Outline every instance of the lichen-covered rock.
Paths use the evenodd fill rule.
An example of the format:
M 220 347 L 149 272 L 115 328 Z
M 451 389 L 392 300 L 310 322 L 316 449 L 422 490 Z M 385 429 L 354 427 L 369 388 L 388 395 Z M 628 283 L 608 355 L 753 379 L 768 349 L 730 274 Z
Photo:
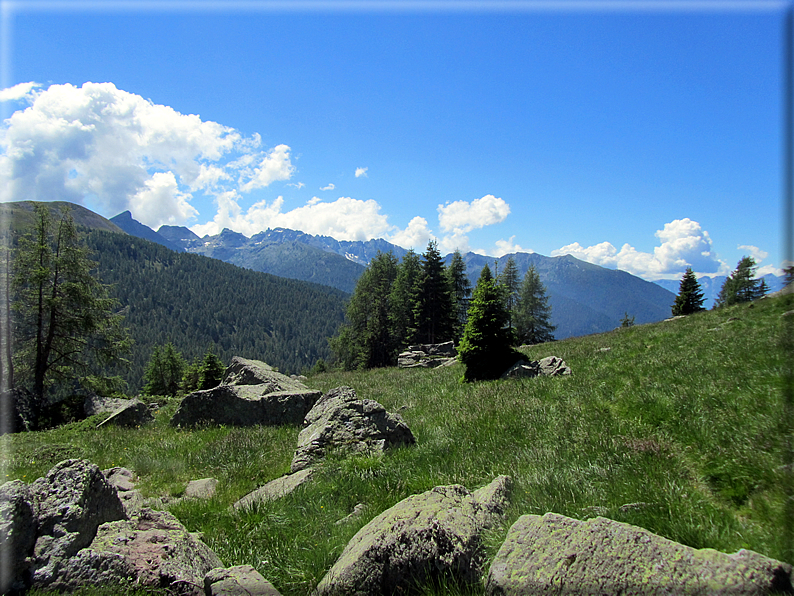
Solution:
M 37 534 L 32 559 L 33 568 L 32 585 L 36 587 L 47 587 L 52 583 L 67 560 L 81 549 L 87 547 L 95 537 L 98 527 L 105 522 L 124 519 L 126 515 L 115 488 L 111 486 L 97 466 L 85 460 L 71 459 L 59 463 L 50 470 L 45 477 L 37 479 L 29 487 L 34 505 L 34 512 L 37 522 Z
M 297 472 L 283 476 L 272 481 L 246 495 L 233 504 L 232 508 L 235 510 L 250 508 L 259 503 L 264 503 L 281 498 L 293 492 L 298 488 L 310 480 L 313 473 L 311 467 Z
M 282 386 L 269 383 L 254 385 L 221 385 L 212 389 L 196 391 L 184 397 L 170 423 L 175 426 L 192 427 L 202 423 L 220 424 L 234 426 L 301 424 L 306 414 L 321 395 L 319 391 L 311 390 L 300 384 L 301 388 L 282 390 L 275 388 Z
M 538 361 L 539 373 L 540 375 L 549 376 L 556 376 L 571 375 L 571 369 L 562 359 L 556 356 L 549 356 Z
M 306 387 L 297 379 L 281 374 L 265 363 L 260 361 L 234 357 L 225 372 L 221 383 L 225 385 L 260 385 L 264 384 L 272 386 L 270 391 L 305 391 Z
M 130 517 L 139 511 L 144 504 L 144 499 L 140 491 L 135 489 L 134 478 L 134 474 L 132 471 L 122 467 L 115 467 L 102 471 L 107 480 L 117 491 L 118 496 L 122 503 L 126 516 Z
M 205 576 L 204 583 L 206 596 L 280 596 L 280 592 L 257 571 L 251 565 L 242 565 L 234 567 L 213 569 Z
M 489 485 L 473 493 L 459 485 L 441 486 L 424 493 L 409 497 L 378 516 L 360 530 L 349 543 L 338 560 L 316 588 L 315 596 L 347 595 L 363 596 L 412 592 L 428 582 L 443 579 L 465 584 L 476 582 L 480 576 L 483 554 L 481 542 L 483 530 L 494 527 L 500 520 L 507 502 L 510 481 L 508 477 L 500 476 Z
M 791 591 L 791 566 L 750 551 L 743 551 L 730 555 L 710 549 L 695 549 L 661 537 L 641 528 L 599 517 L 583 521 L 548 512 L 544 516 L 524 515 L 512 526 L 489 571 L 485 593 L 491 596 L 558 594 L 575 595 L 607 594 L 709 596 L 714 594 L 757 595 Z
M 101 577 L 105 583 L 132 583 L 143 587 L 166 588 L 171 593 L 188 596 L 204 596 L 204 577 L 211 569 L 223 566 L 222 562 L 210 548 L 193 535 L 169 512 L 143 508 L 133 519 L 106 523 L 99 527 L 97 534 L 91 545 L 69 561 L 55 586 L 61 589 L 70 589 L 88 581 L 98 581 Z
M 27 559 L 32 553 L 36 535 L 36 524 L 34 514 L 34 507 L 28 486 L 19 480 L 15 480 L 0 486 L 0 554 L 4 559 L 0 564 L 0 595 L 21 590 L 29 584 L 29 563 Z
M 415 439 L 409 428 L 398 414 L 389 413 L 381 404 L 373 400 L 359 398 L 351 387 L 340 387 L 332 390 L 322 397 L 306 415 L 304 422 L 305 427 L 299 435 L 297 448 L 291 466 L 292 473 L 309 467 L 324 456 L 327 449 L 334 448 L 343 448 L 358 452 L 374 451 L 381 452 L 390 447 L 415 444 Z

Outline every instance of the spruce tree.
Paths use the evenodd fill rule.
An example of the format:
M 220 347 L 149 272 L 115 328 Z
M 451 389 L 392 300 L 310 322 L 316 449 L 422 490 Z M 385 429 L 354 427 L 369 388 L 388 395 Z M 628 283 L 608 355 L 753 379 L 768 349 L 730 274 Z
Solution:
M 400 348 L 413 343 L 416 332 L 416 325 L 414 316 L 419 290 L 419 283 L 422 272 L 420 257 L 413 250 L 409 250 L 403 257 L 398 267 L 394 282 L 391 288 L 389 299 L 389 323 L 391 327 L 395 344 Z
M 497 282 L 502 288 L 504 294 L 505 306 L 508 313 L 508 325 L 514 328 L 513 313 L 515 308 L 519 300 L 519 287 L 520 285 L 518 269 L 514 257 L 510 256 L 506 261 L 504 269 L 498 276 Z
M 431 344 L 442 343 L 453 339 L 457 312 L 454 305 L 451 285 L 435 241 L 430 241 L 426 251 L 423 255 L 422 271 L 414 314 L 417 330 L 415 338 L 418 343 Z
M 514 320 L 517 340 L 521 343 L 532 344 L 542 343 L 555 340 L 553 333 L 556 327 L 550 323 L 551 313 L 551 307 L 548 303 L 546 291 L 534 266 L 530 266 L 525 275 L 519 288 L 517 304 L 515 308 Z
M 737 267 L 725 281 L 714 304 L 714 308 L 752 301 L 764 296 L 767 289 L 765 281 L 761 279 L 755 279 L 756 263 L 752 257 L 745 256 L 739 262 Z
M 459 250 L 456 250 L 448 267 L 447 272 L 449 277 L 452 290 L 453 301 L 456 307 L 456 319 L 454 333 L 454 338 L 457 340 L 461 337 L 465 326 L 470 297 L 472 292 L 470 282 L 466 273 L 466 264 Z
M 679 292 L 672 307 L 672 315 L 677 316 L 686 315 L 705 310 L 702 305 L 704 301 L 704 296 L 696 276 L 691 267 L 687 267 L 679 285 Z
M 222 380 L 225 368 L 219 356 L 209 349 L 205 355 L 201 366 L 199 370 L 198 390 L 203 390 L 210 389 L 218 386 Z
M 67 209 L 62 211 L 57 221 L 53 223 L 48 205 L 39 203 L 34 205 L 35 222 L 33 231 L 21 239 L 15 255 L 13 288 L 16 332 L 16 349 L 14 355 L 15 385 L 27 387 L 34 397 L 34 410 L 44 405 L 46 389 L 56 382 L 66 383 L 91 377 L 95 386 L 98 377 L 92 376 L 91 369 L 104 367 L 123 361 L 122 356 L 129 350 L 130 342 L 127 330 L 123 328 L 118 302 L 108 296 L 109 289 L 92 274 L 97 264 L 91 260 L 88 249 L 83 246 L 75 224 Z
M 467 382 L 499 378 L 506 370 L 522 357 L 513 349 L 513 331 L 507 326 L 508 314 L 504 306 L 503 293 L 491 275 L 490 268 L 486 265 L 483 269 L 474 290 L 462 339 L 458 348 L 458 357 L 465 367 L 463 380 Z
M 180 389 L 186 366 L 183 356 L 174 348 L 173 343 L 169 342 L 163 347 L 155 346 L 144 373 L 145 386 L 144 393 L 150 395 L 175 396 Z

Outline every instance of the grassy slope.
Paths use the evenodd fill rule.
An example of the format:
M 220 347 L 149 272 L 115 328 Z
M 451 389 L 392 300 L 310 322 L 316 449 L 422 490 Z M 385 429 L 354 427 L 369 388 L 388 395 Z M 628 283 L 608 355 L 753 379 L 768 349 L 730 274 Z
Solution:
M 346 384 L 394 411 L 399 409 L 417 437 L 417 447 L 397 450 L 384 457 L 331 457 L 314 482 L 290 497 L 238 517 L 227 513 L 227 506 L 251 490 L 288 471 L 298 427 L 177 431 L 166 425 L 176 403 L 164 405 L 154 426 L 137 430 L 110 429 L 93 430 L 88 423 L 45 432 L 12 436 L 6 478 L 31 481 L 65 456 L 85 456 L 104 468 L 119 464 L 136 470 L 145 494 L 179 494 L 188 480 L 209 476 L 220 479 L 220 493 L 209 502 L 184 502 L 171 509 L 193 531 L 200 531 L 227 565 L 252 564 L 284 594 L 308 594 L 331 565 L 347 542 L 365 522 L 403 498 L 439 484 L 458 483 L 475 489 L 499 474 L 510 474 L 517 483 L 506 527 L 488 537 L 489 554 L 493 556 L 508 527 L 520 514 L 552 511 L 582 519 L 599 515 L 634 524 L 685 544 L 732 552 L 743 547 L 792 562 L 784 553 L 784 491 L 781 388 L 783 363 L 779 343 L 782 314 L 794 307 L 782 299 L 770 299 L 677 320 L 535 346 L 526 352 L 534 359 L 557 354 L 575 371 L 570 378 L 544 378 L 462 385 L 460 366 L 430 371 L 387 369 L 350 373 L 328 373 L 310 378 L 308 385 L 323 390 Z M 336 525 L 359 502 L 369 507 L 360 520 Z

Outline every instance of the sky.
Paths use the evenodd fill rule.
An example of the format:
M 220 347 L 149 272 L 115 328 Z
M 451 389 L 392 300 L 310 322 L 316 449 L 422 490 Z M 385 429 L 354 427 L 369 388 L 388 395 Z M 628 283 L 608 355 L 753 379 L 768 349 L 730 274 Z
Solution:
M 108 218 L 126 210 L 147 226 L 185 225 L 201 236 L 229 228 L 249 236 L 268 228 L 285 227 L 346 240 L 381 238 L 421 253 L 433 238 L 444 255 L 456 249 L 495 256 L 518 252 L 572 256 L 650 280 L 679 278 L 689 266 L 699 275 L 727 275 L 744 255 L 754 256 L 761 273 L 779 273 L 783 263 L 783 25 L 786 2 L 683 0 L 331 1 L 21 1 L 0 0 L 0 177 L 0 201 L 65 200 L 83 205 Z

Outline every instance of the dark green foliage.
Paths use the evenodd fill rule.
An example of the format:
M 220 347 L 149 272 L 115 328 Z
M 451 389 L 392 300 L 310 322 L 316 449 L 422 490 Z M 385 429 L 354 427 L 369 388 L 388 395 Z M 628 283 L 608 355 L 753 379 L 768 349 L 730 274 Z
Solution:
M 331 341 L 331 347 L 341 365 L 347 370 L 388 366 L 395 362 L 398 343 L 390 323 L 390 298 L 392 287 L 397 275 L 397 261 L 393 253 L 379 253 L 371 262 L 360 278 L 346 310 L 346 321 L 337 335 Z
M 397 274 L 392 287 L 389 301 L 390 305 L 390 322 L 398 347 L 402 347 L 412 343 L 416 332 L 416 323 L 414 313 L 414 308 L 418 298 L 420 280 L 422 273 L 422 267 L 420 257 L 411 249 L 403 257 L 397 269 Z
M 200 368 L 198 376 L 198 389 L 201 390 L 211 389 L 219 385 L 223 377 L 225 370 L 225 366 L 219 357 L 209 349 L 205 355 Z
M 514 327 L 513 317 L 513 313 L 519 300 L 519 274 L 516 262 L 513 256 L 509 256 L 505 264 L 503 271 L 498 275 L 497 284 L 501 286 L 504 294 L 505 306 L 508 313 L 508 326 Z
M 546 291 L 534 266 L 530 266 L 521 283 L 518 294 L 518 299 L 514 311 L 514 320 L 517 343 L 532 344 L 537 344 L 555 340 L 553 331 L 557 328 L 550 322 L 552 309 L 548 302 Z
M 188 362 L 203 357 L 208 344 L 224 362 L 235 356 L 261 360 L 288 374 L 297 373 L 322 358 L 328 360 L 331 355 L 327 339 L 334 334 L 343 320 L 345 293 L 332 288 L 247 270 L 221 261 L 189 253 L 177 253 L 155 243 L 119 234 L 91 231 L 87 242 L 97 255 L 100 273 L 105 281 L 113 283 L 112 294 L 118 297 L 126 311 L 126 320 L 135 341 L 128 366 L 116 371 L 127 380 L 132 391 L 140 390 L 146 365 L 155 346 L 171 342 Z
M 78 234 L 75 224 L 68 210 L 62 211 L 57 221 L 53 223 L 49 206 L 35 203 L 33 229 L 19 240 L 14 263 L 14 301 L 16 336 L 16 349 L 14 353 L 15 385 L 28 388 L 34 396 L 35 410 L 44 406 L 48 389 L 57 381 L 60 390 L 91 375 L 94 367 L 104 367 L 120 361 L 122 356 L 130 348 L 130 340 L 118 310 L 119 302 L 109 296 L 109 289 L 92 272 L 96 266 Z
M 755 261 L 752 257 L 745 256 L 741 259 L 736 268 L 725 281 L 715 302 L 714 308 L 752 301 L 764 296 L 768 288 L 764 280 L 754 278 L 757 267 Z
M 183 375 L 181 388 L 187 393 L 193 392 L 199 388 L 202 363 L 202 358 L 196 357 L 190 364 L 186 365 Z
M 435 241 L 430 241 L 423 256 L 422 273 L 419 282 L 419 289 L 414 310 L 414 315 L 416 323 L 416 333 L 414 339 L 417 343 L 425 343 L 429 344 L 446 342 L 453 339 L 457 318 L 457 312 L 455 307 L 451 285 Z
M 699 283 L 691 267 L 687 267 L 686 271 L 681 281 L 679 288 L 679 293 L 672 307 L 672 316 L 686 315 L 705 310 L 703 307 L 704 297 Z
M 459 250 L 456 250 L 447 269 L 457 316 L 454 332 L 454 336 L 456 340 L 461 337 L 465 326 L 470 297 L 472 292 L 471 285 L 466 272 L 467 267 Z
M 520 359 L 521 355 L 512 348 L 514 341 L 512 329 L 507 326 L 508 314 L 505 308 L 503 292 L 495 282 L 487 265 L 483 268 L 474 291 L 463 336 L 458 349 L 458 358 L 466 367 L 463 378 L 466 382 L 499 378 L 507 369 Z
M 626 311 L 620 321 L 622 328 L 626 328 L 634 326 L 635 322 L 635 315 L 630 315 Z
M 155 346 L 144 373 L 144 379 L 146 383 L 144 387 L 144 393 L 151 395 L 161 395 L 174 396 L 180 389 L 185 371 L 186 364 L 181 354 L 177 352 L 172 343 L 168 342 L 164 347 Z

